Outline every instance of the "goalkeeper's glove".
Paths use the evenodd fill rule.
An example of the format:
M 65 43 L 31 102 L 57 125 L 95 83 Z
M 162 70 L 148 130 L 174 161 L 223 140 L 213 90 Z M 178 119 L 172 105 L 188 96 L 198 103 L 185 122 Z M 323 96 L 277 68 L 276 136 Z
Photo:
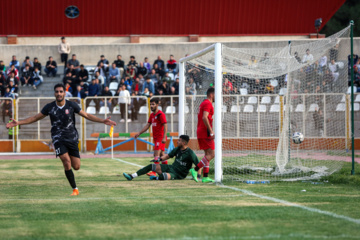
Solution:
M 150 160 L 150 162 L 157 163 L 161 162 L 161 158 L 156 159 Z

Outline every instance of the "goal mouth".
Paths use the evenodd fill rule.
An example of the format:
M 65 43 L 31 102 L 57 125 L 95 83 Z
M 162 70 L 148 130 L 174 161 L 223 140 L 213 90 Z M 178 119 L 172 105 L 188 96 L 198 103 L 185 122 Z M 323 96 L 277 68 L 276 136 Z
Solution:
M 213 125 L 215 131 L 215 159 L 213 166 L 216 182 L 228 179 L 243 181 L 254 180 L 289 181 L 319 179 L 340 169 L 345 161 L 350 161 L 347 151 L 350 147 L 350 100 L 348 91 L 350 42 L 349 40 L 350 26 L 333 35 L 320 40 L 300 40 L 274 43 L 274 48 L 265 48 L 258 42 L 255 48 L 237 48 L 218 43 L 180 60 L 179 123 L 179 133 L 188 135 L 196 142 L 197 115 L 199 106 L 205 97 L 206 90 L 210 87 L 215 86 L 215 117 Z M 293 132 L 300 132 L 305 138 L 299 145 L 292 141 Z M 193 144 L 195 151 L 198 145 Z

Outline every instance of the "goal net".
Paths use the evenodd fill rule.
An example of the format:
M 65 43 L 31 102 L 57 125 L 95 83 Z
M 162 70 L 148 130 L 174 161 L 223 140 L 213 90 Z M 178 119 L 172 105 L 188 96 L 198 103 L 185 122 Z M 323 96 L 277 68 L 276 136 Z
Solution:
M 318 179 L 340 169 L 344 161 L 349 159 L 347 152 L 350 146 L 350 120 L 350 99 L 348 93 L 350 41 L 349 37 L 350 26 L 333 35 L 324 39 L 290 41 L 284 44 L 276 43 L 274 48 L 261 47 L 261 43 L 257 43 L 255 48 L 236 48 L 221 44 L 215 44 L 199 52 L 190 55 L 180 60 L 180 94 L 179 117 L 179 133 L 186 133 L 193 139 L 191 147 L 197 150 L 196 131 L 198 110 L 208 88 L 215 85 L 215 144 L 215 177 L 218 182 L 224 179 L 232 179 L 244 181 L 289 180 L 303 180 Z M 293 132 L 301 132 L 305 138 L 301 144 L 292 143 Z

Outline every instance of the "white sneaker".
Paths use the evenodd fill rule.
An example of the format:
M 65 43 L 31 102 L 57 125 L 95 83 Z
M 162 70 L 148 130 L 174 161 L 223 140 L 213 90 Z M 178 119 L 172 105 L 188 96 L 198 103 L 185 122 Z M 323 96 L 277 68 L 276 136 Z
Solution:
M 36 89 L 36 87 L 37 86 L 33 85 L 33 89 Z
M 128 119 L 127 122 L 132 122 L 132 120 L 130 119 Z
M 125 120 L 123 119 L 121 119 L 120 122 L 125 122 Z

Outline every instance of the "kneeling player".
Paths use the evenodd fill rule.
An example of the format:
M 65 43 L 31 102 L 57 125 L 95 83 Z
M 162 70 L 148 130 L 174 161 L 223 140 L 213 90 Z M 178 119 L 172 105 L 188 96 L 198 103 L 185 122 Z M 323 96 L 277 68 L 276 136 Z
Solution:
M 166 161 L 167 159 L 175 157 L 175 161 L 172 165 L 162 164 L 150 164 L 143 168 L 132 174 L 123 173 L 124 177 L 129 181 L 136 177 L 146 174 L 151 171 L 157 172 L 158 176 L 151 176 L 150 179 L 153 180 L 171 180 L 184 179 L 188 174 L 193 164 L 197 165 L 199 161 L 197 157 L 193 151 L 188 147 L 189 136 L 185 135 L 180 135 L 178 142 L 178 147 L 174 148 L 169 154 L 165 154 L 164 156 L 160 157 L 158 161 Z M 152 162 L 156 162 L 155 158 Z

